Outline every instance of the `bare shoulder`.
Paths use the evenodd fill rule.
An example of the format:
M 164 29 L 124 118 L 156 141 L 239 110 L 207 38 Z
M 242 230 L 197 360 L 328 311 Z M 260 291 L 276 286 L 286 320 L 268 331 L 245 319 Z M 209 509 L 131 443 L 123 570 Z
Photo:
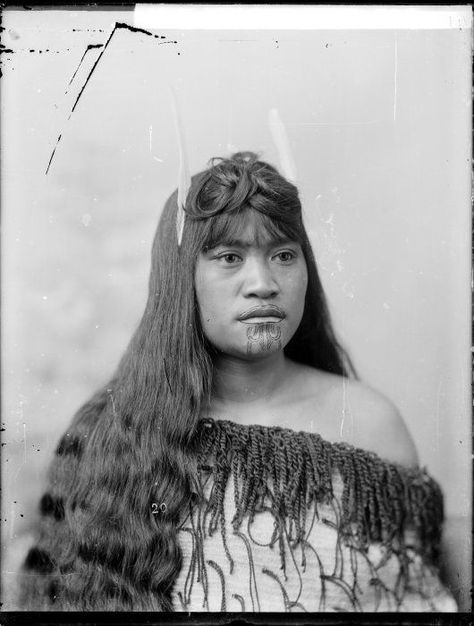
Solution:
M 410 467 L 418 465 L 418 457 L 415 445 L 405 422 L 399 411 L 392 401 L 378 391 L 358 381 L 350 380 L 346 385 L 346 412 L 353 423 L 347 427 L 348 435 L 353 438 L 352 444 L 373 451 L 386 460 Z
M 313 406 L 316 411 L 316 426 L 321 435 L 332 442 L 343 441 L 352 445 L 374 452 L 385 460 L 410 467 L 418 466 L 418 457 L 415 445 L 406 424 L 394 403 L 381 393 L 359 381 L 305 367 L 304 373 L 306 378 L 306 386 L 310 385 L 313 395 Z

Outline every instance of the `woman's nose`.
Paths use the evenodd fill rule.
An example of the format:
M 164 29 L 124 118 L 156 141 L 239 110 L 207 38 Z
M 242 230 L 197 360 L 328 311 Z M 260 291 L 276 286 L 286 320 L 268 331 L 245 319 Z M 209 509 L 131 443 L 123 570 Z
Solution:
M 247 261 L 244 289 L 244 295 L 248 297 L 255 296 L 261 298 L 267 298 L 274 297 L 279 293 L 280 289 L 278 283 L 267 262 L 263 260 L 256 260 L 252 261 Z

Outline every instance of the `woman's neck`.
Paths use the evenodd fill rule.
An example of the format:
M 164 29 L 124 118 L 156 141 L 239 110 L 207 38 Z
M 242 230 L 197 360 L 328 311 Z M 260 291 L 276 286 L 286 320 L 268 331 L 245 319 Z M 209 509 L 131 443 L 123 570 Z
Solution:
M 255 361 L 249 361 L 238 359 L 225 355 L 220 355 L 214 358 L 214 370 L 212 395 L 214 408 L 233 407 L 244 407 L 251 404 L 256 405 L 260 403 L 273 403 L 287 385 L 289 381 L 291 367 L 289 361 L 281 351 L 266 358 Z

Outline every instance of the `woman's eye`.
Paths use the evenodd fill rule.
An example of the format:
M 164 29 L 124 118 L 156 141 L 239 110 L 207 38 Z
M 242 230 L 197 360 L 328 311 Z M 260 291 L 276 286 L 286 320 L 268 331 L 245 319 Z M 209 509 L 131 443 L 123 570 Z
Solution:
M 217 257 L 219 260 L 223 260 L 225 263 L 230 265 L 232 264 L 236 264 L 240 259 L 240 258 L 237 254 L 231 253 L 227 253 Z
M 289 251 L 281 251 L 283 252 L 279 252 L 276 256 L 281 262 L 286 263 L 290 262 L 291 261 L 295 258 L 295 254 L 293 252 Z

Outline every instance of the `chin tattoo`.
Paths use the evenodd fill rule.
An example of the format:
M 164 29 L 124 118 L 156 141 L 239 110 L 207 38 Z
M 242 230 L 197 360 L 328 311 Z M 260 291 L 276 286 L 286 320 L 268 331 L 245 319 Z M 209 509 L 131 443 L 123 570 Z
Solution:
M 270 351 L 276 348 L 281 350 L 281 328 L 279 323 L 271 322 L 267 322 L 260 324 L 251 324 L 247 330 L 247 336 L 248 340 L 247 345 L 247 354 L 259 354 Z

